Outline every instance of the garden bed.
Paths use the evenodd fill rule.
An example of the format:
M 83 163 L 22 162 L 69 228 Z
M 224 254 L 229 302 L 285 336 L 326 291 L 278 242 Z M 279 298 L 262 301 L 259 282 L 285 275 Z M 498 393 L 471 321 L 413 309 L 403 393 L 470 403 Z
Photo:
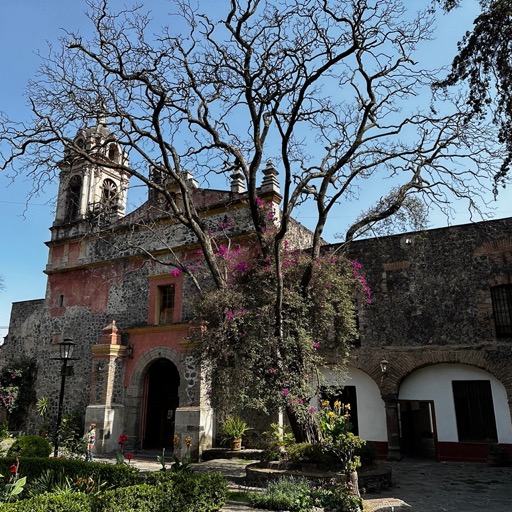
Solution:
M 319 484 L 327 483 L 331 480 L 340 478 L 340 472 L 326 470 L 319 465 L 314 463 L 290 464 L 285 461 L 281 462 L 276 461 L 252 463 L 246 467 L 246 477 L 249 482 L 259 485 L 266 485 L 269 481 L 273 481 L 285 477 L 302 477 Z M 391 466 L 382 461 L 376 461 L 372 467 L 366 468 L 362 468 L 358 469 L 359 485 L 360 489 L 364 489 L 368 492 L 373 493 L 392 487 L 392 471 Z

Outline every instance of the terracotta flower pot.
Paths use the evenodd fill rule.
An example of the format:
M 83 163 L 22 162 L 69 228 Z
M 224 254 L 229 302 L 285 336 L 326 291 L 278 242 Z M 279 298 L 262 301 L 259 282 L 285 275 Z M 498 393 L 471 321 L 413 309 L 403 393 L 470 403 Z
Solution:
M 237 439 L 232 439 L 231 442 L 231 450 L 234 451 L 239 451 L 241 450 L 242 440 L 241 438 Z

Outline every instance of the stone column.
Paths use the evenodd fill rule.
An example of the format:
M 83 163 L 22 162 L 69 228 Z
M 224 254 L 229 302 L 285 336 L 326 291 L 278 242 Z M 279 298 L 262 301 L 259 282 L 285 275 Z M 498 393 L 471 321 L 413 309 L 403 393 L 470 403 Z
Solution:
M 388 449 L 387 460 L 401 460 L 402 457 L 400 449 L 399 423 L 398 416 L 398 399 L 396 395 L 388 395 L 381 395 L 385 403 L 386 421 L 388 441 Z
M 187 407 L 180 407 L 176 409 L 175 418 L 175 434 L 180 436 L 182 445 L 182 456 L 186 454 L 186 449 L 184 440 L 188 436 L 192 437 L 192 441 L 190 453 L 193 460 L 198 460 L 205 449 L 211 448 L 213 436 L 213 412 L 210 407 L 192 406 Z
M 87 429 L 89 424 L 95 423 L 97 435 L 95 450 L 96 453 L 102 454 L 115 452 L 118 446 L 118 436 L 124 432 L 124 405 L 121 405 L 124 373 L 124 360 L 127 355 L 127 347 L 122 345 L 118 329 L 114 321 L 104 328 L 99 342 L 92 347 L 92 367 L 89 405 L 86 410 L 85 420 Z

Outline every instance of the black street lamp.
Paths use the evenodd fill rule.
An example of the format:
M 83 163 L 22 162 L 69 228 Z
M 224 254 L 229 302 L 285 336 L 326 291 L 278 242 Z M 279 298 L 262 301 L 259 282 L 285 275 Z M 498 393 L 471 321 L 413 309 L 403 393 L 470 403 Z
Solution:
M 72 358 L 73 352 L 76 344 L 69 338 L 65 338 L 64 340 L 58 343 L 60 354 L 60 358 L 53 358 L 62 362 L 61 371 L 61 384 L 59 398 L 57 419 L 54 437 L 54 457 L 58 457 L 58 434 L 62 419 L 62 411 L 66 377 L 72 374 L 73 367 L 68 367 L 68 362 L 71 360 L 76 360 L 76 358 Z

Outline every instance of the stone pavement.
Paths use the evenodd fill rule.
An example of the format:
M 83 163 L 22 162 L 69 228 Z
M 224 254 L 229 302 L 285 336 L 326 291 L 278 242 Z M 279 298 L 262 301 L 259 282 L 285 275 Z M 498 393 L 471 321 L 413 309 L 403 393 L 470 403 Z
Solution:
M 399 462 L 392 462 L 393 487 L 378 494 L 364 496 L 369 499 L 392 497 L 401 499 L 410 506 L 410 512 L 512 512 L 512 468 L 501 468 L 491 467 L 485 464 L 446 462 L 439 462 L 423 460 L 404 460 Z
M 392 463 L 393 487 L 378 494 L 367 494 L 364 499 L 371 510 L 377 512 L 396 512 L 400 511 L 417 512 L 512 512 L 512 468 L 495 468 L 485 464 L 463 463 L 440 463 L 432 461 L 411 459 Z M 236 459 L 217 459 L 192 465 L 198 471 L 219 472 L 225 475 L 232 490 L 244 490 L 245 466 L 252 461 Z M 134 459 L 131 464 L 143 471 L 157 471 L 161 466 L 156 461 L 156 456 L 154 460 Z M 261 512 L 241 504 L 228 503 L 221 512 Z M 406 503 L 399 507 L 401 501 Z

